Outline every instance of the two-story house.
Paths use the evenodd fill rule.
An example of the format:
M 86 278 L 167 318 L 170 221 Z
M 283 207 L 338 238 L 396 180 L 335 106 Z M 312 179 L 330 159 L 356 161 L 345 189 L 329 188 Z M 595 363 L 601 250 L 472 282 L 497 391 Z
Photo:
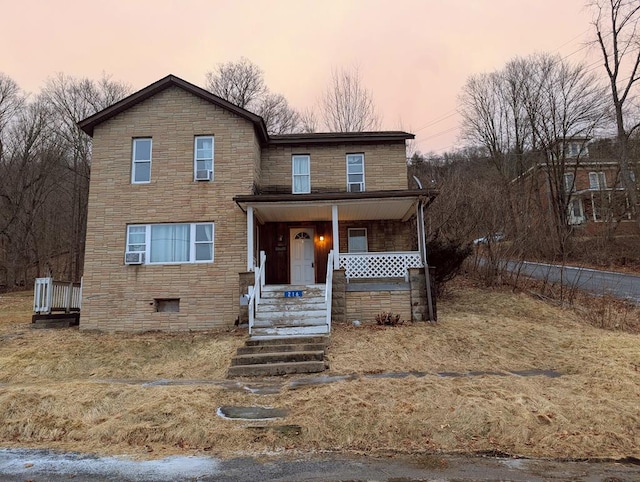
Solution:
M 591 152 L 591 138 L 569 138 L 558 145 L 558 151 L 547 154 L 552 157 L 548 162 L 539 162 L 527 171 L 521 178 L 532 180 L 540 194 L 543 206 L 550 206 L 549 197 L 553 196 L 552 184 L 557 181 L 566 197 L 568 209 L 567 222 L 574 227 L 592 234 L 599 232 L 606 226 L 615 224 L 618 234 L 637 234 L 637 223 L 632 213 L 629 196 L 622 184 L 620 164 L 612 158 L 608 151 L 601 148 L 595 149 L 595 156 Z M 635 182 L 635 171 L 629 171 L 630 178 Z
M 306 299 L 314 292 L 327 316 L 306 332 L 328 332 L 331 320 L 372 319 L 376 312 L 393 311 L 408 319 L 427 319 L 424 232 L 421 211 L 434 199 L 436 191 L 408 187 L 405 142 L 414 135 L 404 132 L 324 133 L 269 136 L 261 118 L 171 74 L 78 124 L 93 140 L 81 324 L 81 328 L 117 331 L 205 329 L 230 326 L 239 321 L 259 319 L 267 289 L 274 297 Z M 283 318 L 292 306 L 283 306 Z

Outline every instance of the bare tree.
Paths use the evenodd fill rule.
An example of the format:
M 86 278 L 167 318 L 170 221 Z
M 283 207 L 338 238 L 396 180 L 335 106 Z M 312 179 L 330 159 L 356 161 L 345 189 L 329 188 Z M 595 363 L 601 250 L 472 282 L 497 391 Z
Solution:
M 2 134 L 7 125 L 13 117 L 19 110 L 24 102 L 24 98 L 19 87 L 15 81 L 6 75 L 0 72 L 0 158 L 2 157 L 3 145 L 3 141 Z
M 301 132 L 308 133 L 313 133 L 318 131 L 319 126 L 319 122 L 317 117 L 315 113 L 312 109 L 306 108 L 300 115 L 300 128 Z
M 584 145 L 593 135 L 596 129 L 604 125 L 606 111 L 605 90 L 595 74 L 588 71 L 584 65 L 571 65 L 555 57 L 542 55 L 535 57 L 536 68 L 528 73 L 531 84 L 539 86 L 535 89 L 535 101 L 527 101 L 527 107 L 535 141 L 543 155 L 541 163 L 545 170 L 555 234 L 560 253 L 564 256 L 565 246 L 570 232 L 568 219 L 571 190 L 565 186 L 565 174 L 575 174 L 583 160 L 582 149 L 576 157 L 568 155 L 567 148 L 569 141 L 579 141 Z
M 258 108 L 257 113 L 264 119 L 268 134 L 285 134 L 300 131 L 300 114 L 289 106 L 288 102 L 284 96 L 280 94 L 268 93 L 263 98 Z
M 629 138 L 640 125 L 638 118 L 631 120 L 630 109 L 635 108 L 637 113 L 635 86 L 640 77 L 640 34 L 638 30 L 640 19 L 640 3 L 636 0 L 595 0 L 590 2 L 595 14 L 593 25 L 596 31 L 597 43 L 602 54 L 605 69 L 609 80 L 617 130 L 618 156 L 621 169 L 620 178 L 630 201 L 632 213 L 638 214 L 640 207 L 637 192 L 637 182 L 632 174 Z M 640 224 L 640 215 L 637 220 Z
M 270 92 L 265 83 L 262 69 L 247 59 L 243 57 L 238 61 L 218 64 L 215 69 L 206 74 L 206 86 L 209 91 L 237 106 L 255 113 L 261 116 L 265 122 L 268 134 L 283 134 L 301 131 L 300 114 L 291 107 L 283 95 Z
M 53 206 L 58 207 L 60 199 L 64 196 L 62 183 L 65 174 L 61 169 L 61 161 L 64 157 L 64 152 L 58 143 L 50 121 L 51 113 L 43 103 L 36 100 L 24 105 L 16 115 L 6 134 L 7 141 L 5 155 L 0 166 L 0 175 L 4 181 L 0 189 L 0 234 L 4 247 L 4 258 L 1 263 L 4 268 L 5 280 L 11 286 L 17 281 L 26 279 L 25 272 L 29 267 L 34 267 L 35 274 L 39 274 L 41 261 L 60 251 L 61 247 L 57 242 L 58 221 L 64 210 L 54 209 L 45 216 L 45 212 Z
M 556 56 L 541 54 L 511 61 L 500 71 L 469 78 L 461 96 L 464 135 L 467 139 L 486 148 L 494 165 L 500 173 L 516 237 L 524 236 L 533 222 L 530 216 L 540 195 L 532 191 L 536 184 L 512 183 L 512 179 L 523 173 L 526 168 L 540 168 L 545 171 L 552 223 L 554 227 L 556 247 L 562 254 L 570 231 L 567 219 L 570 195 L 564 185 L 564 174 L 570 169 L 576 170 L 581 158 L 567 159 L 565 148 L 569 139 L 582 138 L 585 142 L 604 119 L 604 91 L 594 74 L 590 74 L 583 65 L 571 65 Z
M 336 70 L 332 72 L 331 82 L 321 99 L 321 108 L 322 116 L 325 126 L 329 131 L 340 132 L 359 132 L 379 129 L 380 118 L 376 110 L 372 94 L 369 90 L 364 87 L 358 68 L 349 69 Z
M 253 111 L 258 108 L 268 91 L 265 83 L 262 69 L 246 58 L 242 57 L 239 61 L 234 62 L 232 61 L 218 64 L 214 70 L 206 73 L 206 86 L 209 91 L 239 107 Z
M 71 196 L 68 223 L 68 229 L 70 233 L 70 248 L 69 279 L 79 279 L 82 267 L 86 226 L 86 218 L 91 152 L 91 139 L 78 127 L 77 122 L 109 106 L 127 95 L 131 89 L 127 84 L 111 80 L 106 74 L 98 82 L 85 78 L 72 78 L 61 73 L 47 80 L 41 95 L 42 101 L 49 107 L 55 125 L 59 143 L 64 146 L 66 165 L 69 171 Z

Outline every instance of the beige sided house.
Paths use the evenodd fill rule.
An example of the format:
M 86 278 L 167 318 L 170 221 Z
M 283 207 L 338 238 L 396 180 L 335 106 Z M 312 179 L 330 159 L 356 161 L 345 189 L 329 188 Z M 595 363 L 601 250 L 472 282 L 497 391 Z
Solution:
M 424 232 L 420 212 L 435 198 L 436 192 L 408 187 L 405 142 L 415 136 L 402 132 L 326 133 L 269 136 L 261 118 L 171 74 L 78 124 L 94 139 L 80 328 L 111 331 L 196 330 L 228 326 L 249 320 L 252 335 L 328 333 L 332 321 L 371 320 L 382 311 L 393 311 L 407 320 L 429 319 L 424 262 Z

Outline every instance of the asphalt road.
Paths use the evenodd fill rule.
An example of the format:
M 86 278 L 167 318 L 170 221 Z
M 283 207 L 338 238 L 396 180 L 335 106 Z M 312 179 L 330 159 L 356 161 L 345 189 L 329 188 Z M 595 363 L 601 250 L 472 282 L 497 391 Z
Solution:
M 554 265 L 542 263 L 505 261 L 504 267 L 511 272 L 519 272 L 524 275 L 537 279 L 544 279 L 554 283 L 561 283 L 570 288 L 575 288 L 599 295 L 608 294 L 622 299 L 626 299 L 640 305 L 640 276 L 599 270 Z
M 640 479 L 640 468 L 636 460 L 623 462 L 565 462 L 529 459 L 440 455 L 430 455 L 381 458 L 332 454 L 304 454 L 237 458 L 227 460 L 208 457 L 170 457 L 158 460 L 140 461 L 119 457 L 100 457 L 70 453 L 58 453 L 44 450 L 0 449 L 0 482 L 21 480 L 58 482 L 71 480 L 79 482 L 108 481 L 252 481 L 345 481 L 349 480 L 402 481 L 448 480 L 481 481 L 507 480 L 512 481 L 549 481 L 558 480 L 631 482 Z

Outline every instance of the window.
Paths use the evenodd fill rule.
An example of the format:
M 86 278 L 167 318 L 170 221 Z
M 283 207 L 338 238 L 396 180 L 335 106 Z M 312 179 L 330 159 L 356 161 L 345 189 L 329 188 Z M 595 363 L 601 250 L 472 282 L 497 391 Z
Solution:
M 575 158 L 581 156 L 588 156 L 588 152 L 585 140 L 580 142 L 579 142 L 575 141 L 573 142 L 569 142 L 565 144 L 565 156 L 571 158 Z
M 574 181 L 575 177 L 573 173 L 565 173 L 564 176 L 564 188 L 567 193 L 571 192 L 575 190 Z
M 213 136 L 196 136 L 194 142 L 194 172 L 195 180 L 205 181 L 209 180 L 213 180 L 214 139 Z
M 347 154 L 347 191 L 352 192 L 360 192 L 365 190 L 364 179 L 364 154 L 360 153 L 361 154 Z
M 366 228 L 348 228 L 348 253 L 360 253 L 368 251 L 367 232 Z
M 149 183 L 151 179 L 152 140 L 151 138 L 139 138 L 133 140 L 132 169 L 132 183 Z
M 569 214 L 568 223 L 572 225 L 582 224 L 584 221 L 584 216 L 583 211 L 582 204 L 580 199 L 575 199 L 570 201 L 568 208 Z
M 296 194 L 305 193 L 310 193 L 310 155 L 294 155 L 292 158 L 292 193 Z
M 606 189 L 606 182 L 605 173 L 601 171 L 602 172 L 590 172 L 589 175 L 590 190 L 599 190 Z
M 582 208 L 581 203 L 579 199 L 576 199 L 571 202 L 571 211 L 573 216 L 576 217 L 581 217 L 582 215 Z
M 214 227 L 213 223 L 193 223 L 189 224 L 163 224 L 131 225 L 127 226 L 127 253 L 143 253 L 147 264 L 192 263 L 213 262 L 213 241 Z

